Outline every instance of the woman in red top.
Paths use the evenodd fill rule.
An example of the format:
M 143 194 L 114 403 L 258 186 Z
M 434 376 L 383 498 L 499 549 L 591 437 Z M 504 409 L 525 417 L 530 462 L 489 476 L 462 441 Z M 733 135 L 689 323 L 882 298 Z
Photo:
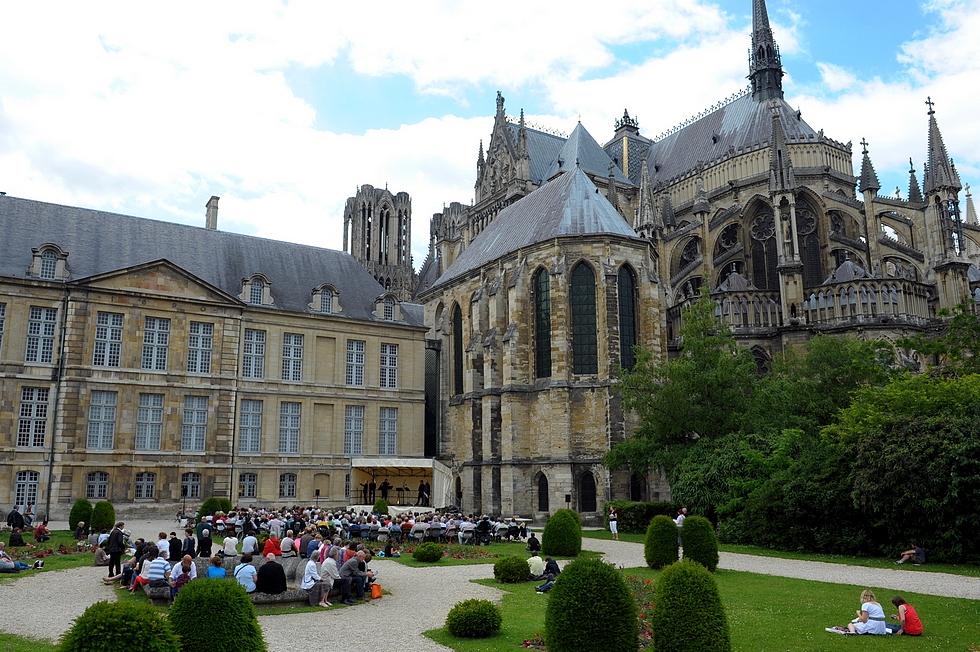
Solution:
M 922 624 L 913 606 L 907 603 L 899 594 L 892 598 L 893 605 L 898 609 L 898 614 L 891 615 L 891 618 L 900 621 L 902 627 L 892 633 L 914 636 L 921 635 L 923 630 Z

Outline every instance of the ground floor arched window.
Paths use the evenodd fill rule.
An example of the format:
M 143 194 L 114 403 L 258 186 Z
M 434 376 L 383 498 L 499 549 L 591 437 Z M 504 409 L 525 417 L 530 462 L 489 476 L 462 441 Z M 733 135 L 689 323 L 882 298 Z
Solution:
M 594 478 L 591 473 L 587 472 L 580 475 L 579 486 L 579 511 L 583 513 L 597 511 L 597 506 L 596 487 Z
M 542 473 L 538 475 L 537 484 L 537 493 L 538 511 L 543 512 L 549 512 L 549 485 L 547 477 Z

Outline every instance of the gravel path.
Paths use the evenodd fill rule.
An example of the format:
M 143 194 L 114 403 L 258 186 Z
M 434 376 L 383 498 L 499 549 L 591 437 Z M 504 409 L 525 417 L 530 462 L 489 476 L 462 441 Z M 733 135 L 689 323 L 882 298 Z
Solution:
M 932 595 L 980 600 L 980 578 L 941 573 L 906 570 L 898 566 L 893 569 L 879 569 L 828 563 L 755 556 L 721 552 L 719 568 L 777 576 L 867 587 L 876 587 Z M 604 560 L 625 568 L 644 566 L 642 544 L 591 538 L 583 540 L 583 548 L 604 552 Z
M 372 623 L 397 638 L 399 652 L 425 652 L 448 649 L 420 635 L 425 631 L 441 627 L 450 608 L 458 601 L 473 597 L 499 601 L 502 591 L 469 582 L 472 580 L 492 577 L 492 564 L 419 569 L 380 559 L 372 563 L 384 588 L 392 593 L 377 601 L 318 612 L 258 617 L 271 652 L 290 651 L 299 647 L 320 646 L 326 641 L 347 648 L 363 647 L 363 629 L 351 623 Z M 100 600 L 115 600 L 116 590 L 102 585 L 105 568 L 86 567 L 57 572 L 27 572 L 27 576 L 0 585 L 0 630 L 31 638 L 56 640 L 88 606 Z M 908 570 L 878 569 L 735 554 L 721 553 L 720 568 L 865 587 L 876 587 L 934 595 L 980 600 L 980 578 Z M 643 566 L 642 544 L 598 539 L 583 539 L 584 548 L 602 552 L 605 560 L 625 568 Z M 155 537 L 156 532 L 175 530 L 174 523 L 148 522 L 126 523 L 136 536 Z

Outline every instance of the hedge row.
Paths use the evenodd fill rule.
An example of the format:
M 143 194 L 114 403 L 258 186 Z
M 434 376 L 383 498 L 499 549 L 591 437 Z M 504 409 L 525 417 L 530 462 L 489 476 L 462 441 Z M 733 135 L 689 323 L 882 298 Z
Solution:
M 641 502 L 622 500 L 605 502 L 603 509 L 606 516 L 605 525 L 608 530 L 608 517 L 610 505 L 616 507 L 618 518 L 618 530 L 622 533 L 631 533 L 644 534 L 653 518 L 659 515 L 664 515 L 674 518 L 681 507 L 679 503 L 667 501 L 661 502 Z

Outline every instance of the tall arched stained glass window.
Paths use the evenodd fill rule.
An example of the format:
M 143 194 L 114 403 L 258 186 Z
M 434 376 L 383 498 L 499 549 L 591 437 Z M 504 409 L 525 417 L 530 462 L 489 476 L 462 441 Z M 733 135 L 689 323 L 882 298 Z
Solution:
M 583 262 L 573 269 L 571 276 L 571 339 L 573 359 L 573 374 L 597 374 L 597 332 L 595 278 L 592 268 Z
M 620 269 L 618 276 L 618 297 L 619 319 L 620 349 L 621 366 L 628 370 L 634 369 L 635 361 L 635 354 L 633 348 L 637 343 L 636 300 L 636 283 L 635 278 L 631 270 L 627 265 L 623 265 Z
M 463 341 L 462 314 L 459 305 L 455 305 L 452 315 L 452 364 L 453 372 L 452 376 L 453 388 L 453 394 L 463 394 L 463 354 L 464 350 Z
M 537 485 L 538 499 L 538 511 L 545 512 L 549 511 L 549 485 L 547 477 L 542 472 L 538 477 Z
M 533 279 L 534 319 L 534 328 L 535 376 L 539 378 L 551 377 L 552 371 L 551 344 L 550 284 L 548 271 L 542 268 L 537 271 Z

